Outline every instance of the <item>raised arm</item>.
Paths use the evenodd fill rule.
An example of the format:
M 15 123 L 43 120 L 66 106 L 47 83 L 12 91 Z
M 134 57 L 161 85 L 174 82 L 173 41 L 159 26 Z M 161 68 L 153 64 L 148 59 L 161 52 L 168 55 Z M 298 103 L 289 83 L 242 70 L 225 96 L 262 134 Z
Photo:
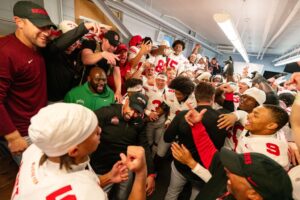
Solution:
M 211 163 L 217 150 L 210 138 L 206 130 L 201 121 L 202 121 L 203 116 L 206 111 L 206 109 L 204 109 L 199 112 L 197 112 L 191 105 L 187 105 L 189 106 L 189 112 L 185 115 L 185 119 L 190 126 L 191 126 L 193 139 L 200 158 L 203 164 L 206 169 L 210 169 Z
M 292 129 L 294 139 L 296 144 L 297 144 L 298 148 L 300 148 L 300 109 L 300 93 L 299 95 L 300 87 L 300 72 L 297 72 L 292 75 L 290 80 L 290 84 L 296 84 L 296 89 L 297 87 L 298 92 L 296 96 L 295 100 L 293 104 L 291 113 L 290 117 L 290 121 Z
M 121 158 L 123 163 L 127 166 L 129 170 L 133 171 L 135 173 L 135 177 L 132 189 L 128 199 L 131 200 L 146 200 L 146 187 L 147 167 L 145 157 L 145 152 L 143 147 L 135 146 L 128 146 L 127 151 L 127 157 L 123 154 L 121 154 Z

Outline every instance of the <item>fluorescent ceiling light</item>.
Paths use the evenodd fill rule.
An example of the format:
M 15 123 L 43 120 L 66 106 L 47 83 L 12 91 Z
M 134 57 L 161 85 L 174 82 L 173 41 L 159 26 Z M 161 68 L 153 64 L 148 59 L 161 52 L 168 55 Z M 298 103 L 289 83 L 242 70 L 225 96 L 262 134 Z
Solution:
M 238 32 L 232 22 L 231 19 L 230 15 L 225 13 L 218 13 L 213 15 L 213 17 L 228 39 L 230 40 L 233 45 L 238 51 L 246 62 L 249 63 L 249 59 L 246 51 L 243 45 L 240 37 Z
M 291 63 L 300 61 L 300 55 L 296 55 L 291 57 L 290 57 L 286 59 L 279 61 L 276 63 L 275 62 L 275 66 L 279 66 Z

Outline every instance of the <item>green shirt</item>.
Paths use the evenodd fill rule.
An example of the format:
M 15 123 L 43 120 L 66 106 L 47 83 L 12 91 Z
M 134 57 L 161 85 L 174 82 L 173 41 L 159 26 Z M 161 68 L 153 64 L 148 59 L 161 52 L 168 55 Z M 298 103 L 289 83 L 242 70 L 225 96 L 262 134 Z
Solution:
M 110 104 L 115 102 L 114 97 L 114 92 L 106 85 L 102 93 L 101 94 L 92 92 L 89 87 L 88 83 L 87 81 L 84 85 L 73 88 L 72 90 L 67 93 L 64 99 L 64 102 L 70 103 L 74 103 L 82 105 L 94 111 L 100 108 L 105 106 L 109 106 Z

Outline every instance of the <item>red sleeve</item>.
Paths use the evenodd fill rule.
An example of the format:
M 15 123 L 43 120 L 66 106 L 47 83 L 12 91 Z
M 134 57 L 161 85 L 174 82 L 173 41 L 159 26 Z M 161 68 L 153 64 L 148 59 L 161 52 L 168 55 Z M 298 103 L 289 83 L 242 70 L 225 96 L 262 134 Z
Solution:
M 11 119 L 9 114 L 8 113 L 4 104 L 7 97 L 7 94 L 11 85 L 13 81 L 11 74 L 11 65 L 8 57 L 5 56 L 3 52 L 0 51 L 0 135 L 5 135 L 10 133 L 16 130 L 16 128 Z
M 217 150 L 211 140 L 205 128 L 202 123 L 201 121 L 200 123 L 196 124 L 192 127 L 191 126 L 192 132 L 192 134 L 196 148 L 198 152 L 200 158 L 205 168 L 209 169 L 211 165 L 212 160 Z
M 233 93 L 225 93 L 225 100 L 229 101 L 233 101 Z

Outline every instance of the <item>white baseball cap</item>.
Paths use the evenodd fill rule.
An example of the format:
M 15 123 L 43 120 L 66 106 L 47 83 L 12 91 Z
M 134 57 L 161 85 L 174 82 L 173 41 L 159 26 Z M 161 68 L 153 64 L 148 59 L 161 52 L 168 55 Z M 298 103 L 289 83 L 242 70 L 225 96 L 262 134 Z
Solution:
M 163 40 L 160 42 L 160 46 L 165 46 L 170 47 L 170 45 L 169 41 L 165 40 Z
M 259 105 L 262 105 L 266 100 L 266 93 L 263 91 L 255 87 L 253 87 L 251 88 L 246 90 L 243 94 L 243 95 L 247 95 L 252 97 L 256 100 Z
M 74 22 L 69 20 L 65 20 L 61 22 L 58 27 L 60 31 L 61 29 L 62 33 L 65 33 L 79 26 Z
M 67 153 L 70 148 L 81 143 L 89 137 L 93 132 L 98 125 L 98 121 L 96 116 L 93 111 L 89 109 L 78 104 L 66 103 L 54 103 L 56 104 L 49 105 L 41 109 L 36 115 L 31 118 L 31 123 L 28 130 L 29 136 L 33 143 L 43 151 L 47 156 L 54 157 L 61 156 Z
M 198 79 L 196 80 L 200 81 L 204 79 L 208 79 L 209 80 L 211 76 L 212 76 L 210 72 L 204 72 L 196 78 Z

